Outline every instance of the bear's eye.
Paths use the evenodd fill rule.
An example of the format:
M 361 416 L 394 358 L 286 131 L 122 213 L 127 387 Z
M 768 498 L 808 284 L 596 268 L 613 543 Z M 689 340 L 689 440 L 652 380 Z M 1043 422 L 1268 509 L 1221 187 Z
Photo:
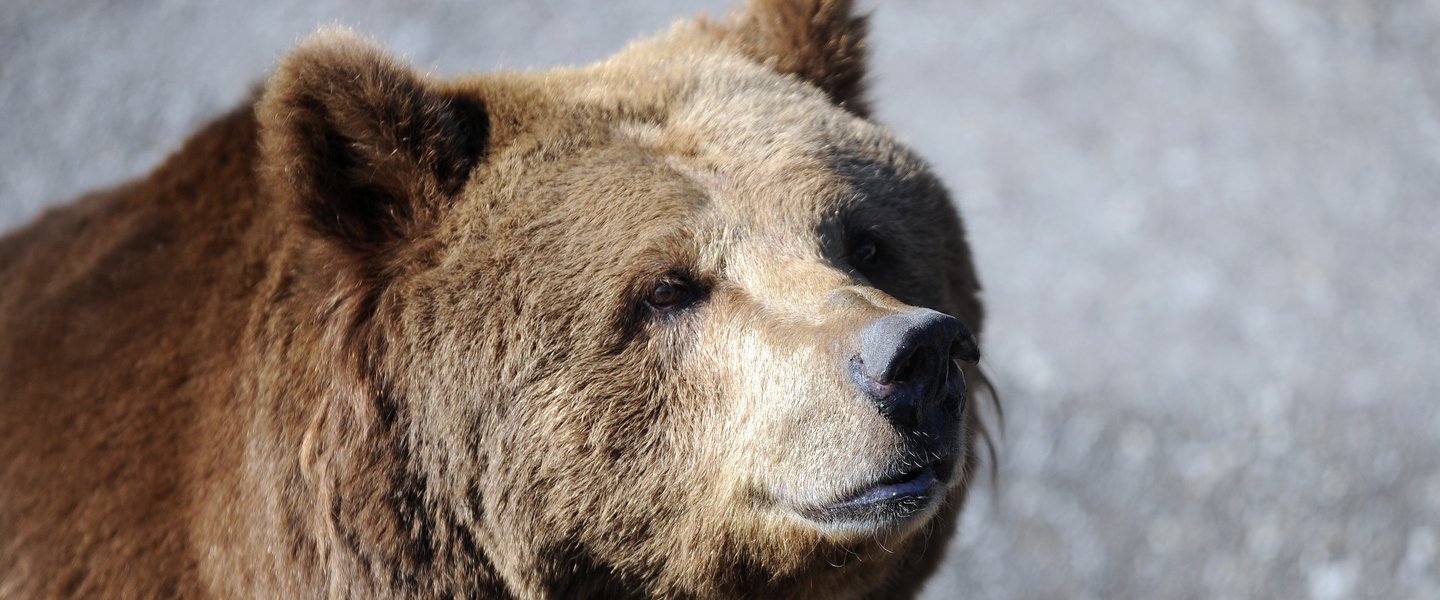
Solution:
M 873 238 L 863 237 L 857 240 L 850 253 L 850 259 L 851 263 L 854 267 L 862 269 L 874 266 L 878 260 L 879 252 L 878 246 Z
M 683 307 L 689 303 L 693 296 L 692 292 L 689 286 L 682 282 L 676 281 L 663 281 L 656 285 L 649 295 L 646 300 L 649 305 L 656 310 L 665 311 L 674 310 Z

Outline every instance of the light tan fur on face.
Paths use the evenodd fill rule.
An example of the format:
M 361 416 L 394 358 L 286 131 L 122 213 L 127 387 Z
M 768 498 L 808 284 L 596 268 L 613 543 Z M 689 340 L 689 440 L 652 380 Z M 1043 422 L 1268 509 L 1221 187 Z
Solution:
M 255 103 L 215 121 L 151 175 L 54 211 L 0 242 L 0 501 L 0 596 L 229 597 L 905 597 L 933 571 L 965 497 L 977 422 L 974 401 L 964 414 L 965 448 L 949 497 L 896 527 L 823 526 L 802 515 L 882 476 L 901 450 L 901 436 L 859 392 L 846 370 L 862 327 L 880 317 L 921 305 L 954 315 L 978 332 L 983 318 L 959 216 L 926 165 L 868 119 L 863 92 L 864 23 L 843 0 L 755 0 L 729 20 L 686 22 L 590 67 L 433 80 L 345 30 L 321 31 L 284 59 Z M 656 311 L 644 302 L 657 283 L 684 276 L 701 295 L 681 311 Z M 856 230 L 885 241 L 884 269 L 862 273 L 847 258 Z

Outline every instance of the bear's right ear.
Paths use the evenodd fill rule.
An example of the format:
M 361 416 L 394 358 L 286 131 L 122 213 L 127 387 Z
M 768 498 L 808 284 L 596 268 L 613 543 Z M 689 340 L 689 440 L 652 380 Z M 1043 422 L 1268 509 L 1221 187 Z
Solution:
M 869 115 L 864 93 L 867 17 L 855 14 L 853 0 L 748 0 L 744 10 L 732 18 L 727 37 L 751 58 L 782 73 L 793 75 L 820 88 L 837 104 L 862 117 Z
M 480 100 L 440 90 L 409 67 L 390 57 L 384 50 L 346 30 L 336 28 L 314 34 L 283 59 L 258 106 L 265 175 L 314 231 L 362 260 L 382 257 L 433 223 L 445 201 L 459 191 L 483 153 L 488 130 L 488 118 Z

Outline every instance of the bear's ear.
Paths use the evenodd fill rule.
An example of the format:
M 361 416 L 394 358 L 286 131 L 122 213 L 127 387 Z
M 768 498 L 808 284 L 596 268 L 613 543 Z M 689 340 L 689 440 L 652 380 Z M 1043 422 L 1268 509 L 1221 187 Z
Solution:
M 819 87 L 837 104 L 862 117 L 869 113 L 864 96 L 863 81 L 865 69 L 867 18 L 853 14 L 853 0 L 750 0 L 745 9 L 735 19 L 730 37 L 748 56 L 782 73 L 794 75 Z
M 265 175 L 313 230 L 345 250 L 369 259 L 386 253 L 432 224 L 445 200 L 457 193 L 483 152 L 489 126 L 481 101 L 438 89 L 410 67 L 395 60 L 375 44 L 342 29 L 328 29 L 315 34 L 284 58 L 268 84 L 256 111 L 261 125 Z

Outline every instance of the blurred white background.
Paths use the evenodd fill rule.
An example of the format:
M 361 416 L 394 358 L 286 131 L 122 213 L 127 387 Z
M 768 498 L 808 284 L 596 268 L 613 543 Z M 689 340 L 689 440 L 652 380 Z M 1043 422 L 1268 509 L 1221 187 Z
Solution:
M 1000 448 L 999 483 L 983 480 L 929 598 L 1433 598 L 1440 594 L 1440 244 L 1440 0 L 1176 0 L 1169 2 L 1041 0 L 873 0 L 872 87 L 878 118 L 932 160 L 966 217 L 991 315 L 984 340 L 986 363 L 1004 394 L 1008 425 Z M 590 62 L 683 16 L 728 12 L 724 1 L 438 0 L 191 3 L 167 0 L 0 1 L 0 228 L 9 229 L 78 193 L 144 173 L 203 121 L 243 101 L 281 52 L 318 25 L 339 22 L 374 35 L 398 53 L 441 74 Z

